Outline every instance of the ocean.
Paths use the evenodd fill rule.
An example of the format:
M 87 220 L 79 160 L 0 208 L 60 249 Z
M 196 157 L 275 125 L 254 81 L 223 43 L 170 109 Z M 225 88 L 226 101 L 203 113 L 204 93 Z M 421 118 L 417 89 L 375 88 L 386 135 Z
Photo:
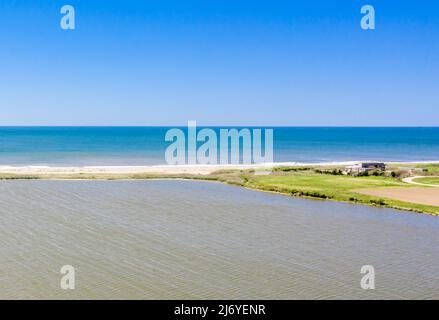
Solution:
M 439 221 L 437 217 L 379 208 L 324 201 L 317 201 L 264 193 L 219 183 L 195 181 L 36 181 L 1 181 L 0 186 L 0 250 L 1 279 L 0 299 L 437 299 L 439 295 Z M 369 264 L 375 268 L 375 290 L 365 290 L 360 287 L 361 267 Z M 66 264 L 75 268 L 75 290 L 62 291 L 60 270 Z
M 73 166 L 96 165 L 148 165 L 165 164 L 165 151 L 170 142 L 165 142 L 165 134 L 171 127 L 0 127 L 0 165 L 54 165 Z M 306 163 L 365 160 L 390 161 L 428 161 L 439 160 L 439 127 L 406 128 L 394 127 L 266 127 L 274 129 L 274 162 L 302 162 Z M 218 132 L 219 128 L 212 128 Z

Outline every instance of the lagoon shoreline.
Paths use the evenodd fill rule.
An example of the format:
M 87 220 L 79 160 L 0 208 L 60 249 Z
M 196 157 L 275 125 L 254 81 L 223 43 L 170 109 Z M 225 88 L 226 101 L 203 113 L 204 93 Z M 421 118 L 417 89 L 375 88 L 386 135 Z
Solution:
M 223 183 L 261 191 L 305 198 L 343 202 L 396 209 L 439 216 L 439 207 L 435 199 L 439 198 L 439 189 L 425 185 L 414 185 L 405 181 L 404 177 L 418 175 L 420 170 L 426 170 L 423 174 L 427 177 L 439 176 L 439 161 L 417 162 L 386 162 L 386 172 L 364 176 L 353 176 L 340 173 L 343 168 L 361 162 L 359 161 L 347 162 L 311 163 L 304 163 L 292 162 L 246 165 L 175 165 L 147 166 L 93 166 L 71 167 L 31 166 L 0 166 L 0 180 L 141 180 L 176 179 L 215 181 Z M 397 188 L 410 189 L 395 192 Z M 413 167 L 415 171 L 405 171 Z

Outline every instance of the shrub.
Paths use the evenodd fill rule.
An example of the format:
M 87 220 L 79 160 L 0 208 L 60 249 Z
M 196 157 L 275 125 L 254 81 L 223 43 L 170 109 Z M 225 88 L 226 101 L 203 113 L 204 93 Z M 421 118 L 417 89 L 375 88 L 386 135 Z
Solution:
M 369 201 L 372 202 L 370 203 L 377 205 L 382 205 L 380 206 L 386 205 L 386 202 L 382 199 L 376 199 L 378 200 L 373 199 Z
M 274 171 L 289 172 L 306 171 L 311 170 L 312 169 L 308 167 L 277 167 L 272 170 Z
M 334 169 L 330 170 L 332 169 L 325 170 L 315 169 L 314 172 L 319 174 L 323 174 L 338 175 L 343 175 L 343 171 L 340 169 Z
M 391 172 L 391 176 L 394 178 L 402 179 L 403 178 L 408 177 L 410 176 L 410 172 L 405 170 L 396 170 Z

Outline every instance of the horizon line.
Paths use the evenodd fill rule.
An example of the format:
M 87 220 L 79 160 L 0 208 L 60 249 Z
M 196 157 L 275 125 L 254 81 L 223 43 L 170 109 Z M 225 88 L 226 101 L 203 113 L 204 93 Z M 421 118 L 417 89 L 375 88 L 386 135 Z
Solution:
M 230 128 L 230 127 L 243 128 L 265 127 L 284 128 L 439 128 L 439 125 L 282 125 L 266 124 L 238 125 L 227 124 L 217 125 L 219 124 L 212 125 L 206 124 L 198 125 L 197 123 L 197 127 L 210 127 L 217 128 L 221 127 Z M 118 128 L 116 127 L 125 128 L 134 128 L 157 127 L 157 128 L 164 127 L 187 127 L 187 125 L 176 124 L 172 125 L 1 125 L 0 123 L 0 128 L 76 128 L 100 128 L 98 127 L 105 128 L 111 127 Z

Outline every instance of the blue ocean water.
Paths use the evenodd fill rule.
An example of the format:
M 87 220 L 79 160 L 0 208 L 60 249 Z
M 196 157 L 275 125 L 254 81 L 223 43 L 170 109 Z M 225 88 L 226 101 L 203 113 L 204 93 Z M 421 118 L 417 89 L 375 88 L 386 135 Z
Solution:
M 0 165 L 69 165 L 73 166 L 92 165 L 142 165 L 165 164 L 165 150 L 170 143 L 165 141 L 164 137 L 169 127 L 0 127 Z M 439 127 L 421 128 L 373 127 L 271 127 L 274 131 L 274 162 L 322 162 L 364 160 L 399 161 L 428 161 L 439 160 Z

